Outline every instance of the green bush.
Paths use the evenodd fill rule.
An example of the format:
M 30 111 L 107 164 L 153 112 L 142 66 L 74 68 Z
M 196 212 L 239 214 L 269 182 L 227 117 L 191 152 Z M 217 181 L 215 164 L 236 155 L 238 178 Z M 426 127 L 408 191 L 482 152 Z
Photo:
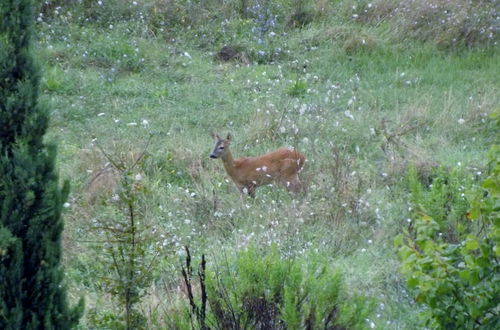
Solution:
M 367 327 L 366 319 L 373 307 L 370 301 L 365 297 L 348 294 L 340 272 L 325 263 L 318 260 L 283 258 L 275 248 L 263 256 L 253 247 L 238 254 L 234 264 L 223 267 L 214 272 L 207 272 L 207 292 L 210 312 L 207 318 L 209 322 L 215 324 L 220 328 L 294 329 L 315 328 L 333 329 L 342 328 L 356 329 Z
M 399 249 L 399 254 L 402 261 L 402 272 L 407 278 L 408 285 L 413 291 L 416 301 L 428 307 L 423 314 L 428 326 L 435 328 L 493 329 L 500 327 L 500 320 L 498 307 L 500 292 L 500 148 L 493 146 L 491 153 L 491 174 L 481 185 L 462 189 L 457 183 L 457 175 L 450 175 L 448 183 L 442 182 L 442 176 L 438 177 L 430 190 L 424 191 L 416 186 L 413 181 L 412 195 L 414 211 L 414 224 L 405 234 L 397 237 L 395 242 Z
M 414 215 L 418 217 L 426 217 L 428 225 L 422 228 L 428 236 L 436 239 L 440 238 L 448 242 L 455 242 L 460 239 L 463 234 L 469 230 L 475 225 L 466 219 L 466 213 L 469 207 L 469 202 L 465 194 L 466 189 L 472 188 L 472 180 L 460 168 L 452 171 L 449 173 L 443 168 L 436 170 L 432 182 L 428 187 L 424 187 L 419 181 L 417 171 L 411 167 L 408 176 L 408 182 L 411 193 L 410 200 L 413 210 Z
M 292 96 L 297 97 L 301 96 L 305 94 L 307 90 L 307 83 L 304 81 L 300 80 L 296 80 L 295 82 L 289 85 L 287 92 L 288 95 Z

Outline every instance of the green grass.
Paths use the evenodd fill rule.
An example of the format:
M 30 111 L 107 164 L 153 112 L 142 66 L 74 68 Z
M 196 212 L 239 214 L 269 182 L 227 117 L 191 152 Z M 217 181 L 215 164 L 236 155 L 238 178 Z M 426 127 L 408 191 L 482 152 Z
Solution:
M 88 203 L 90 177 L 107 162 L 97 149 L 95 140 L 110 154 L 117 157 L 131 151 L 140 152 L 151 135 L 147 159 L 139 171 L 144 174 L 143 216 L 147 225 L 156 228 L 158 243 L 166 246 L 155 271 L 155 286 L 145 298 L 144 310 L 156 304 L 167 311 L 176 299 L 170 290 L 179 282 L 179 251 L 187 244 L 197 256 L 205 252 L 209 261 L 220 260 L 222 251 L 230 255 L 251 244 L 267 247 L 274 243 L 285 255 L 304 255 L 319 250 L 333 265 L 342 269 L 351 288 L 377 299 L 379 307 L 372 320 L 379 329 L 412 329 L 417 321 L 418 308 L 414 305 L 398 272 L 399 265 L 392 244 L 393 238 L 406 225 L 408 192 L 403 185 L 405 165 L 422 161 L 450 168 L 458 164 L 480 171 L 485 165 L 485 154 L 494 133 L 484 122 L 488 113 L 499 106 L 500 55 L 497 48 L 440 52 L 434 45 L 407 41 L 403 43 L 391 41 L 384 26 L 376 28 L 349 24 L 342 26 L 348 37 L 338 37 L 329 30 L 335 22 L 312 24 L 303 29 L 266 37 L 263 46 L 251 39 L 251 24 L 236 22 L 226 35 L 211 26 L 204 27 L 215 35 L 222 34 L 221 40 L 233 40 L 232 30 L 236 30 L 246 50 L 253 51 L 254 64 L 222 63 L 214 58 L 220 43 L 208 44 L 193 30 L 171 30 L 168 36 L 148 34 L 137 22 L 117 22 L 112 28 L 89 24 L 64 23 L 56 20 L 38 25 L 41 33 L 37 49 L 44 71 L 42 86 L 44 102 L 48 102 L 52 111 L 51 128 L 47 138 L 58 142 L 61 176 L 72 181 L 71 206 L 66 210 L 65 264 L 72 296 L 87 295 L 87 312 L 96 306 L 108 311 L 116 308 L 90 279 L 94 263 L 92 219 L 99 216 L 99 207 Z M 308 195 L 295 199 L 282 188 L 270 187 L 258 188 L 256 200 L 242 199 L 227 177 L 221 163 L 207 158 L 212 146 L 211 132 L 233 133 L 232 151 L 235 156 L 257 155 L 282 146 L 295 146 L 306 155 L 307 161 L 303 177 L 308 189 Z M 279 48 L 284 52 L 273 61 L 259 59 L 256 50 Z M 364 43 L 345 41 L 357 36 L 359 31 L 375 41 L 365 48 Z M 392 133 L 399 141 L 389 144 L 384 138 Z

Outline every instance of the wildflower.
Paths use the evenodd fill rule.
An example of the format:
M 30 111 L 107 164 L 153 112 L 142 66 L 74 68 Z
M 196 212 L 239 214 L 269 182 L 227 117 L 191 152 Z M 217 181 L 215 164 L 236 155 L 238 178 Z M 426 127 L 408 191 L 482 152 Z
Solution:
M 353 120 L 354 120 L 354 116 L 351 114 L 349 110 L 346 110 L 344 113 L 345 116 Z

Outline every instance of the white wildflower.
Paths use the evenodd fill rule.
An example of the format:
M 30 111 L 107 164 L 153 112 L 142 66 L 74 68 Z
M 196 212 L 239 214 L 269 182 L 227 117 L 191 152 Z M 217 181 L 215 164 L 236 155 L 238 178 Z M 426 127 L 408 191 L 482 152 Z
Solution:
M 354 120 L 354 116 L 351 114 L 349 110 L 346 110 L 344 113 L 345 116 L 353 120 Z

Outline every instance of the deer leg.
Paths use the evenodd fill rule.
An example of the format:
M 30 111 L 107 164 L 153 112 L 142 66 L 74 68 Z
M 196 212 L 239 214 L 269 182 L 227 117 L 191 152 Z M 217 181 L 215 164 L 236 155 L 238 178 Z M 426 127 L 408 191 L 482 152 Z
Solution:
M 248 194 L 251 198 L 255 198 L 255 195 L 256 185 L 250 185 L 246 188 L 248 188 Z
M 252 184 L 253 185 L 243 185 L 238 187 L 242 195 L 248 195 L 253 198 L 255 198 L 255 192 L 256 186 Z
M 302 185 L 299 179 L 298 175 L 294 175 L 289 181 L 285 181 L 283 182 L 289 192 L 296 193 L 302 191 Z

